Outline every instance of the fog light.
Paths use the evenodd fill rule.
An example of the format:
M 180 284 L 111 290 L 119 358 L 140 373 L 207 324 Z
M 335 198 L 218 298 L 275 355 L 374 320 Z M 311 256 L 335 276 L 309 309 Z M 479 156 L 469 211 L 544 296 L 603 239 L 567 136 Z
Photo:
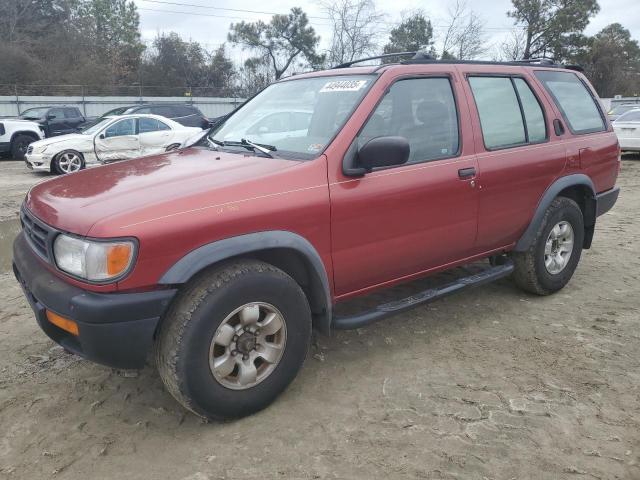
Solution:
M 66 331 L 78 337 L 79 333 L 77 323 L 69 319 L 63 317 L 59 315 L 47 310 L 46 315 L 49 322 Z

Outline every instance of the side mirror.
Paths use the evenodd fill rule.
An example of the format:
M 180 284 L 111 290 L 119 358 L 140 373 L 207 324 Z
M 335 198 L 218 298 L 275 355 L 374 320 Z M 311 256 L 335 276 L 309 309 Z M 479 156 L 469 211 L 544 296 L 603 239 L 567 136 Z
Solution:
M 47 120 L 51 120 L 57 118 L 56 115 L 50 114 L 49 113 L 46 117 Z
M 105 139 L 105 134 L 103 133 L 101 133 L 98 138 L 101 139 Z
M 361 147 L 358 150 L 352 161 L 352 166 L 342 169 L 346 176 L 361 176 L 371 171 L 375 168 L 402 165 L 408 161 L 410 153 L 410 146 L 408 141 L 405 137 L 397 136 L 385 136 L 371 139 Z

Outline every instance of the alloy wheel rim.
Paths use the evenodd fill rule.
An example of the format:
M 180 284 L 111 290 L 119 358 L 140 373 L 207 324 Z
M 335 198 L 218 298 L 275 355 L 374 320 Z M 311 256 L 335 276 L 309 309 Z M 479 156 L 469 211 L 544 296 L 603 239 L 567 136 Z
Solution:
M 563 271 L 568 264 L 572 254 L 574 243 L 574 232 L 570 223 L 566 221 L 559 221 L 551 230 L 545 244 L 544 259 L 545 267 L 550 274 L 557 274 Z
M 285 348 L 287 337 L 286 324 L 283 316 L 277 308 L 265 302 L 252 302 L 235 309 L 221 322 L 212 338 L 209 350 L 209 364 L 212 375 L 224 387 L 235 390 L 242 390 L 250 388 L 265 380 L 275 370 L 281 359 Z
M 82 163 L 80 157 L 76 154 L 68 152 L 61 155 L 58 163 L 61 170 L 65 173 L 71 173 L 80 170 Z

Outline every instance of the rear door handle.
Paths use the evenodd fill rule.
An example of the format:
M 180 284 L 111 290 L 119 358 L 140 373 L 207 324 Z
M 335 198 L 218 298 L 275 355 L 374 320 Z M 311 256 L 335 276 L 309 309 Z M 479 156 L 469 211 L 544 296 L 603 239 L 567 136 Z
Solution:
M 476 176 L 476 169 L 473 167 L 468 167 L 470 168 L 466 168 L 460 169 L 458 171 L 458 175 L 460 179 L 467 179 L 472 178 Z

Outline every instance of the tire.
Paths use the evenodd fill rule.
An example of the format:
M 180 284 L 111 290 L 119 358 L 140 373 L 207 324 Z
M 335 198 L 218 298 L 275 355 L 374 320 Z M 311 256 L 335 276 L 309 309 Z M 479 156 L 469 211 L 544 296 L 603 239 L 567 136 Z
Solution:
M 29 135 L 19 134 L 12 139 L 10 148 L 11 150 L 11 155 L 14 160 L 25 160 L 25 157 L 28 145 L 34 142 L 36 140 Z
M 51 173 L 62 174 L 74 173 L 85 168 L 85 164 L 83 156 L 79 152 L 72 150 L 66 150 L 57 154 L 53 159 L 51 165 Z
M 167 389 L 183 406 L 199 416 L 210 419 L 237 418 L 251 414 L 268 406 L 292 382 L 303 363 L 308 351 L 311 335 L 311 315 L 307 298 L 298 284 L 284 272 L 268 264 L 257 261 L 238 260 L 201 274 L 188 284 L 171 306 L 161 325 L 155 347 L 156 364 L 161 377 Z M 235 356 L 233 371 L 226 377 L 213 367 L 217 359 L 230 358 L 225 349 L 237 348 L 236 353 L 240 354 L 242 340 L 250 333 L 243 333 L 227 348 L 213 341 L 220 338 L 234 317 L 233 312 L 240 310 L 239 316 L 256 305 L 251 302 L 259 302 L 280 313 L 283 321 L 285 342 L 275 363 L 251 358 L 247 360 Z M 257 364 L 257 384 L 241 385 L 241 365 Z M 265 347 L 260 342 L 249 355 L 258 355 Z M 269 338 L 274 342 L 282 337 L 282 328 Z M 261 318 L 262 324 L 266 325 L 266 316 Z M 269 326 L 260 326 L 266 331 Z
M 513 252 L 512 256 L 515 266 L 513 277 L 516 284 L 525 291 L 539 295 L 549 295 L 561 289 L 569 282 L 580 260 L 584 236 L 584 225 L 582 211 L 576 202 L 566 197 L 556 197 L 548 208 L 530 248 L 524 252 Z M 568 248 L 570 234 L 574 234 L 569 254 L 562 251 Z M 565 261 L 555 261 L 559 256 Z

